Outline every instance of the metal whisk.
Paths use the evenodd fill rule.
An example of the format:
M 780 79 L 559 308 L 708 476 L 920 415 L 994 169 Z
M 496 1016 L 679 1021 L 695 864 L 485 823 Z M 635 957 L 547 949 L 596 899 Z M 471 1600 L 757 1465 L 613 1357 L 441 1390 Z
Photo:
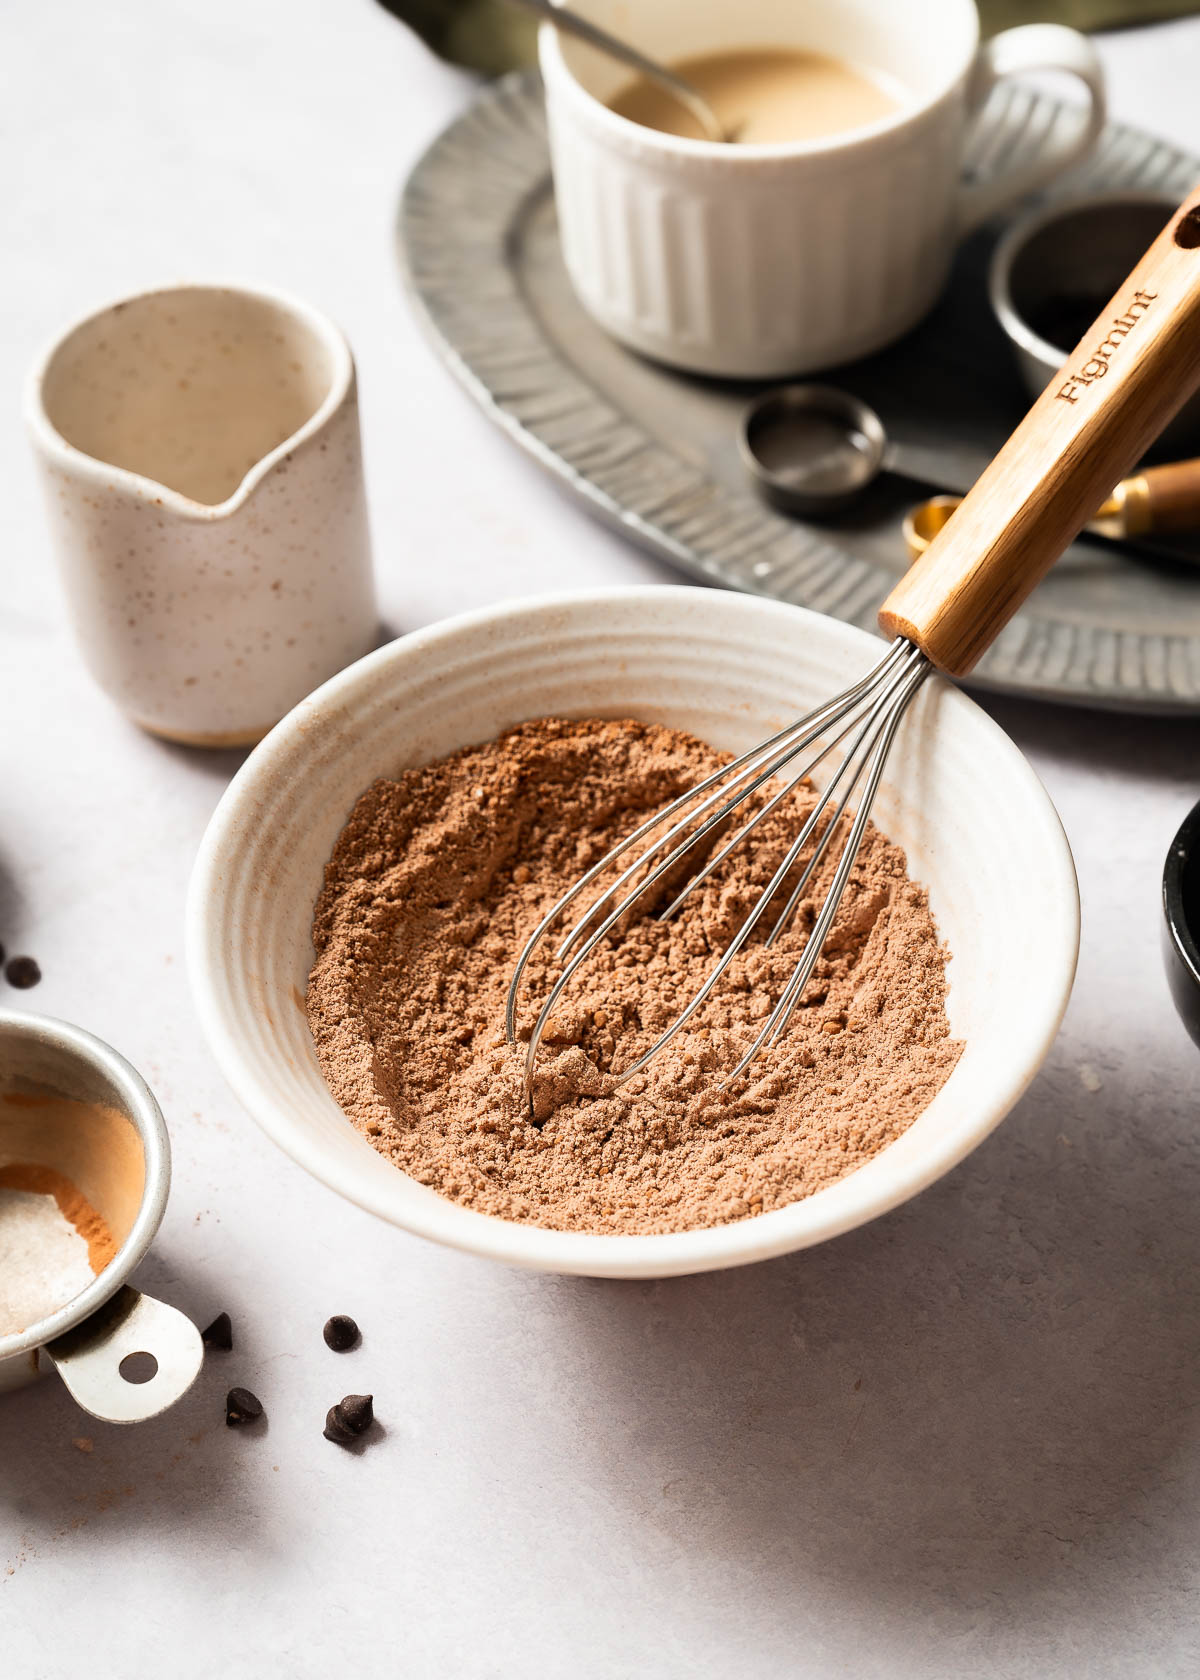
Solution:
M 555 956 L 566 964 L 540 1011 L 528 1044 L 526 1074 L 531 1079 L 541 1038 L 555 1006 L 579 968 L 620 919 L 720 825 L 773 777 L 789 772 L 781 787 L 710 857 L 661 914 L 662 921 L 674 915 L 692 893 L 766 817 L 850 735 L 853 739 L 836 771 L 724 955 L 681 1014 L 649 1050 L 616 1077 L 619 1085 L 641 1071 L 698 1011 L 767 912 L 825 815 L 824 829 L 766 939 L 768 948 L 779 938 L 831 842 L 857 786 L 866 781 L 837 869 L 802 955 L 775 1006 L 750 1048 L 721 1085 L 736 1079 L 759 1052 L 782 1034 L 819 958 L 857 854 L 891 743 L 908 703 L 932 667 L 923 652 L 904 639 L 897 639 L 883 659 L 857 684 L 721 768 L 648 819 L 596 863 L 556 903 L 534 930 L 518 961 L 508 993 L 506 1027 L 510 1042 L 515 1038 L 519 986 L 530 956 L 559 918 L 607 869 L 644 841 L 648 842 L 570 929 Z M 648 837 L 668 823 L 658 840 Z
M 880 612 L 880 626 L 895 639 L 881 661 L 860 681 L 720 769 L 643 823 L 582 876 L 537 925 L 518 960 L 507 995 L 506 1032 L 514 1043 L 521 980 L 533 953 L 555 923 L 605 871 L 635 850 L 634 858 L 574 922 L 556 953 L 565 966 L 538 1013 L 525 1056 L 528 1092 L 539 1046 L 556 1004 L 583 963 L 623 917 L 761 788 L 767 796 L 731 837 L 719 846 L 661 914 L 667 920 L 795 787 L 844 743 L 841 759 L 816 804 L 724 954 L 690 1002 L 650 1049 L 616 1075 L 618 1085 L 640 1072 L 697 1012 L 770 909 L 777 912 L 765 945 L 779 939 L 846 816 L 848 833 L 811 933 L 767 1020 L 721 1086 L 733 1081 L 783 1034 L 816 966 L 840 907 L 896 731 L 921 683 L 935 667 L 951 675 L 966 674 L 1094 510 L 1200 382 L 1200 195 L 1197 190 L 1160 236 L 1068 363 L 1082 373 L 1045 391 L 921 558 L 893 589 Z M 815 848 L 781 907 L 782 888 L 811 840 Z M 847 810 L 861 788 L 852 818 Z

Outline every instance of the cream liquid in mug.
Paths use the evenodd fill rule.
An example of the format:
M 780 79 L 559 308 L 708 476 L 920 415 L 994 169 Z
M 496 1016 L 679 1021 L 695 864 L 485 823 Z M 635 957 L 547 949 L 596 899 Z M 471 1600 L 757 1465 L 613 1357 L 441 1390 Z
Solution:
M 674 61 L 669 66 L 705 98 L 733 140 L 747 144 L 774 144 L 813 139 L 872 124 L 898 110 L 903 98 L 879 78 L 839 58 L 797 49 L 770 48 L 717 52 Z M 689 138 L 704 138 L 692 114 L 663 88 L 640 77 L 622 88 L 608 103 L 616 113 L 643 126 Z

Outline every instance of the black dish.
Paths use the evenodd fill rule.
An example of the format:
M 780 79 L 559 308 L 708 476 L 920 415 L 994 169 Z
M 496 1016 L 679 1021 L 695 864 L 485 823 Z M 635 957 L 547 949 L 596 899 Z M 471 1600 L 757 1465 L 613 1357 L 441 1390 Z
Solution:
M 1175 836 L 1168 853 L 1163 876 L 1164 933 L 1163 940 L 1164 957 L 1169 985 L 1178 1012 L 1191 1037 L 1200 1047 L 1200 803 L 1188 814 Z

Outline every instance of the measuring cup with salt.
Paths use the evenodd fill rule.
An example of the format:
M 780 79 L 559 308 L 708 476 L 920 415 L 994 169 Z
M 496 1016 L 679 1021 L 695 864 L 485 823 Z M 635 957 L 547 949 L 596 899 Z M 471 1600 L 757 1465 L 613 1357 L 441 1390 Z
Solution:
M 13 1249 L 0 1290 L 0 1394 L 54 1369 L 83 1409 L 104 1421 L 130 1423 L 153 1417 L 177 1401 L 193 1383 L 204 1357 L 200 1332 L 184 1313 L 133 1288 L 127 1279 L 148 1251 L 165 1211 L 170 1176 L 169 1143 L 163 1117 L 149 1088 L 127 1061 L 101 1039 L 61 1021 L 0 1009 L 0 1185 L 5 1187 L 0 1213 L 0 1250 Z M 47 1183 L 67 1189 L 109 1241 L 102 1265 L 90 1256 L 72 1271 L 68 1247 L 53 1232 L 53 1207 L 46 1222 L 35 1218 Z M 84 1253 L 79 1232 L 72 1232 L 76 1248 Z

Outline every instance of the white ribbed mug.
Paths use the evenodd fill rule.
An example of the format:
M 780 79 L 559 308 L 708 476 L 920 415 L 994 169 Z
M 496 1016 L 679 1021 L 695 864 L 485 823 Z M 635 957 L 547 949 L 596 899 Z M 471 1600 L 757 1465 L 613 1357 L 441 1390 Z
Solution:
M 823 52 L 874 72 L 908 94 L 896 113 L 869 126 L 789 144 L 725 145 L 667 135 L 618 116 L 604 103 L 629 79 L 627 70 L 545 25 L 540 41 L 559 223 L 566 267 L 583 306 L 612 336 L 653 358 L 688 370 L 731 377 L 775 377 L 826 368 L 876 351 L 904 334 L 934 303 L 962 233 L 1075 163 L 1090 150 L 1106 118 L 1102 66 L 1086 38 L 1063 26 L 1038 24 L 1011 29 L 981 45 L 974 0 L 737 0 L 589 0 L 573 8 L 663 61 L 731 49 L 777 45 Z M 1083 84 L 1090 103 L 1077 122 L 1030 161 L 972 187 L 960 179 L 970 120 L 1000 77 L 1049 69 L 1069 72 Z

